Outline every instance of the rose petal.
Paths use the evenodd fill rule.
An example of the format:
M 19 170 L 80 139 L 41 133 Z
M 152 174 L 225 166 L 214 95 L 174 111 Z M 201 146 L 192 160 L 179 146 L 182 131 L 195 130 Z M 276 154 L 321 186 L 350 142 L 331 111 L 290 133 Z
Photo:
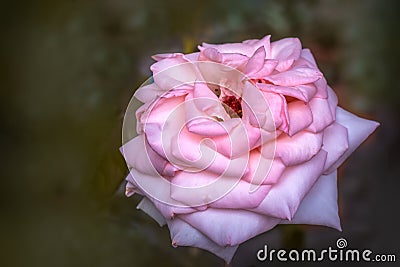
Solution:
M 182 95 L 182 97 L 166 98 L 161 98 L 145 113 L 138 120 L 144 124 L 144 131 L 149 144 L 154 151 L 166 158 L 167 158 L 167 152 L 172 152 L 170 139 L 175 138 L 177 134 L 177 129 L 181 129 L 185 124 L 185 113 L 181 110 L 185 109 L 183 103 L 185 99 Z
M 242 99 L 243 119 L 246 123 L 247 120 L 252 126 L 262 127 L 268 119 L 269 107 L 267 100 L 263 96 L 261 92 L 253 85 L 247 82 L 243 90 Z
M 180 206 L 167 204 L 151 197 L 152 196 L 148 196 L 150 199 L 153 205 L 162 216 L 168 220 L 175 218 L 177 215 L 182 214 L 186 214 L 195 212 L 200 210 L 204 210 L 208 207 L 206 206 L 199 206 L 193 207 L 185 206 L 185 203 L 179 202 L 182 205 Z
M 302 101 L 293 101 L 287 104 L 288 114 L 288 136 L 292 136 L 308 127 L 311 123 L 312 123 L 313 119 L 312 113 L 310 108 L 307 104 Z
M 256 143 L 260 140 L 261 136 L 260 129 L 252 127 L 248 127 L 248 125 L 244 125 L 242 120 L 237 118 L 224 122 L 219 122 L 220 126 L 223 127 L 225 132 L 229 133 L 225 135 L 214 136 L 210 138 L 214 141 L 217 152 L 228 158 L 234 159 L 243 155 L 248 154 L 249 151 L 259 143 Z
M 210 60 L 214 62 L 221 63 L 223 59 L 223 57 L 221 53 L 216 49 L 211 47 L 205 49 L 201 52 L 200 53 L 199 60 L 206 60 L 206 59 Z
M 253 55 L 248 61 L 244 69 L 244 73 L 248 75 L 250 75 L 256 73 L 262 69 L 263 67 L 266 55 L 266 52 L 263 46 L 259 48 L 258 48 Z
M 336 122 L 324 129 L 323 144 L 322 149 L 328 152 L 327 159 L 324 168 L 326 170 L 330 169 L 335 162 L 342 156 L 349 147 L 348 138 L 348 133 L 347 128 Z
M 326 79 L 323 76 L 322 78 L 318 80 L 313 83 L 315 86 L 317 90 L 314 96 L 316 98 L 328 98 L 328 88 Z
M 276 69 L 281 72 L 288 70 L 291 66 L 293 62 L 299 58 L 301 51 L 301 44 L 299 38 L 285 38 L 271 43 L 271 58 L 279 60 L 279 63 Z
M 203 80 L 200 72 L 195 65 L 188 59 L 184 55 L 178 54 L 174 57 L 166 58 L 155 63 L 151 67 L 153 74 L 154 83 L 164 90 L 170 90 L 174 88 L 183 84 L 192 84 L 198 80 Z
M 265 60 L 263 64 L 261 69 L 254 73 L 248 73 L 245 75 L 251 79 L 255 79 L 255 80 L 259 79 L 263 79 L 264 77 L 269 75 L 273 72 L 276 67 L 278 63 L 278 61 L 276 60 Z
M 282 117 L 285 117 L 285 104 L 283 98 L 277 95 L 273 94 L 267 94 L 263 92 L 259 91 L 257 87 L 247 82 L 243 90 L 242 99 L 242 105 L 243 115 L 242 119 L 244 122 L 256 127 L 264 129 L 268 131 L 273 131 L 277 127 L 276 124 L 282 124 Z
M 332 89 L 328 87 L 328 98 L 325 99 L 321 98 L 313 98 L 309 103 L 313 117 L 313 122 L 308 126 L 307 130 L 314 132 L 319 132 L 324 129 L 329 125 L 334 122 L 336 116 L 335 111 L 337 106 L 338 100 L 336 95 Z
M 298 208 L 297 211 L 291 221 L 284 220 L 280 223 L 289 224 L 303 224 L 322 225 L 334 228 L 341 231 L 340 220 L 338 213 L 337 196 L 337 172 L 335 171 L 327 175 L 323 175 L 319 178 L 305 197 Z
M 188 127 L 190 127 L 194 124 L 207 122 L 211 123 L 213 118 L 220 119 L 227 122 L 230 118 L 222 105 L 220 100 L 211 90 L 207 85 L 201 82 L 196 82 L 193 91 L 188 94 L 185 99 L 185 116 L 188 123 Z M 226 134 L 226 131 L 222 131 L 225 133 L 220 133 L 218 134 Z M 218 130 L 223 130 L 220 126 Z M 229 122 L 227 123 L 230 125 L 233 123 Z M 215 126 L 219 126 L 216 123 Z
M 259 40 L 255 40 L 255 42 L 251 44 L 249 42 L 248 44 L 252 45 L 255 49 L 257 49 L 262 46 L 263 46 L 266 53 L 265 58 L 267 59 L 271 58 L 271 50 L 270 35 L 268 35 Z M 246 43 L 247 42 L 244 42 L 242 43 Z
M 198 230 L 193 227 L 189 224 L 178 218 L 167 221 L 170 232 L 173 247 L 174 246 L 191 246 L 200 248 L 211 252 L 219 257 L 223 259 L 228 263 L 230 262 L 238 247 L 239 246 L 220 246 L 218 245 L 203 234 Z
M 153 150 L 148 144 L 145 139 L 145 135 L 139 135 L 125 144 L 120 148 L 122 154 L 128 166 L 137 169 L 139 172 L 151 175 L 157 176 L 161 175 L 173 176 L 177 169 Z M 138 153 L 139 150 L 142 153 Z
M 280 158 L 286 166 L 290 166 L 299 164 L 309 160 L 320 151 L 322 144 L 322 133 L 313 134 L 307 131 L 302 131 L 292 136 L 290 136 L 283 134 L 277 139 L 276 146 L 275 156 Z
M 314 57 L 311 52 L 310 49 L 306 48 L 304 49 L 302 49 L 301 53 L 301 57 L 306 60 L 310 63 L 310 66 L 317 68 L 318 68 L 317 64 Z
M 166 218 L 170 218 L 174 216 L 174 214 L 190 213 L 198 210 L 202 210 L 206 207 L 199 205 L 195 207 L 190 207 L 184 203 L 180 202 L 175 199 L 171 198 L 171 189 L 174 185 L 170 181 L 159 176 L 152 176 L 147 174 L 141 173 L 132 168 L 126 178 L 127 182 L 133 185 L 138 193 L 147 197 L 154 205 L 162 215 Z
M 258 206 L 270 189 L 271 185 L 262 185 L 254 192 L 251 191 L 251 184 L 242 179 L 232 179 L 232 177 L 222 177 L 209 172 L 204 171 L 195 173 L 181 172 L 171 179 L 171 181 L 175 186 L 171 187 L 171 197 L 190 206 L 205 205 L 214 208 L 223 208 L 246 209 L 254 208 Z
M 318 69 L 305 67 L 297 67 L 286 71 L 275 74 L 265 77 L 265 79 L 272 83 L 276 85 L 287 86 L 294 86 L 301 85 L 314 82 L 323 77 L 323 75 Z
M 293 97 L 303 101 L 304 102 L 309 102 L 316 93 L 317 92 L 317 88 L 312 84 L 308 84 L 293 86 L 295 87 L 278 86 L 270 84 L 261 83 L 257 83 L 257 87 L 266 92 L 273 92 L 275 93 Z
M 232 177 L 242 177 L 246 172 L 246 158 L 238 157 L 231 159 L 219 153 L 214 146 L 211 146 L 212 142 L 206 142 L 201 138 L 190 133 L 185 127 L 180 133 L 179 136 L 175 136 L 169 140 L 165 140 L 165 143 L 170 143 L 170 147 L 164 147 L 169 159 L 174 165 L 179 166 L 183 169 L 189 169 L 198 171 L 203 170 L 207 170 L 217 174 L 223 174 Z M 249 147 L 244 140 L 243 145 Z
M 271 189 L 266 197 L 257 208 L 252 210 L 252 211 L 274 217 L 290 220 L 296 212 L 298 207 L 305 196 L 309 191 L 322 172 L 326 160 L 327 152 L 321 149 L 320 152 L 311 159 L 305 163 L 286 168 L 286 169 L 279 180 Z
M 143 203 L 139 204 L 137 208 L 144 210 L 147 214 L 154 218 L 158 222 L 163 222 L 158 216 L 168 219 L 174 218 L 176 214 L 185 214 L 195 212 L 201 210 L 205 210 L 208 206 L 202 206 L 190 207 L 183 203 L 171 198 L 170 196 L 171 188 L 171 183 L 160 177 L 155 177 L 140 173 L 133 169 L 132 169 L 126 178 L 127 184 L 127 189 L 131 188 L 137 193 L 144 196 L 142 200 Z
M 143 211 L 151 217 L 161 226 L 162 226 L 166 224 L 166 220 L 153 204 L 148 198 L 144 197 L 138 205 L 137 204 L 137 209 L 141 209 Z
M 216 243 L 221 246 L 234 246 L 244 242 L 251 238 L 268 230 L 269 230 L 278 224 L 280 220 L 278 219 L 248 211 L 242 210 L 216 209 L 209 208 L 207 210 L 189 214 L 181 215 L 180 218 L 190 224 Z
M 299 39 L 297 38 L 284 38 L 277 41 L 272 42 L 271 45 L 272 58 L 281 59 L 286 59 L 291 58 L 296 59 L 300 56 L 301 50 L 301 43 Z
M 166 93 L 166 91 L 157 86 L 155 83 L 151 83 L 151 84 L 145 86 L 139 87 L 136 91 L 134 95 L 137 99 L 144 103 L 146 103 L 152 101 L 158 97 L 159 97 Z
M 199 52 L 195 52 L 193 53 L 185 54 L 185 58 L 192 62 L 196 62 L 200 59 L 199 58 L 200 53 Z
M 185 105 L 181 105 L 183 101 L 179 98 L 163 99 L 160 105 L 155 107 L 148 117 L 145 127 L 145 131 L 147 139 L 151 147 L 159 154 L 168 159 L 169 162 L 178 168 L 185 169 L 208 170 L 220 174 L 224 173 L 229 176 L 240 177 L 243 175 L 242 170 L 245 160 L 238 158 L 232 160 L 217 152 L 215 147 L 209 145 L 210 142 L 204 142 L 204 137 L 189 132 L 185 124 Z M 240 145 L 246 145 L 245 142 L 241 142 Z
M 243 66 L 247 63 L 249 58 L 246 56 L 241 54 L 235 53 L 219 53 L 217 49 L 213 48 L 210 47 L 202 51 L 200 54 L 199 60 L 207 62 L 208 61 L 223 64 L 224 66 L 228 66 L 232 68 L 238 69 L 242 69 Z
M 245 65 L 248 61 L 250 59 L 246 56 L 241 54 L 235 53 L 223 53 L 222 56 L 222 63 L 225 65 L 242 70 Z
M 153 59 L 157 61 L 159 61 L 168 58 L 175 58 L 179 56 L 181 56 L 185 58 L 190 60 L 191 61 L 196 61 L 200 53 L 199 52 L 195 52 L 195 53 L 186 54 L 178 53 L 171 53 L 157 54 L 152 56 Z
M 241 95 L 241 90 L 242 82 L 245 77 L 243 72 L 228 65 L 224 63 L 222 64 L 209 61 L 202 61 L 195 64 L 201 72 L 202 76 L 204 79 L 199 81 L 205 82 L 211 87 L 215 87 L 221 90 L 221 95 L 227 91 L 236 96 L 236 97 Z M 245 58 L 243 62 L 247 62 L 248 58 Z
M 221 122 L 208 119 L 199 119 L 191 121 L 187 126 L 189 131 L 200 135 L 210 137 L 214 137 L 224 135 L 228 135 L 235 127 L 239 127 L 241 123 L 239 118 L 233 118 L 235 119 L 230 119 L 226 121 Z M 227 156 L 232 154 L 232 152 L 224 152 L 227 150 L 218 150 L 220 151 L 224 151 L 223 154 Z
M 336 113 L 336 122 L 342 125 L 347 128 L 348 134 L 348 141 L 349 147 L 345 153 L 325 172 L 328 173 L 334 170 L 344 162 L 350 155 L 368 136 L 374 132 L 374 131 L 380 124 L 377 122 L 361 118 L 337 106 Z
M 272 159 L 269 157 L 264 157 L 262 153 L 255 149 L 251 151 L 249 161 L 249 171 L 247 175 L 243 179 L 253 185 L 273 185 L 278 181 L 282 174 L 285 168 L 285 166 L 279 158 Z M 251 192 L 253 189 L 251 187 Z
M 267 102 L 269 106 L 264 110 L 265 114 L 271 113 L 273 119 L 263 119 L 264 124 L 260 126 L 267 131 L 273 131 L 274 129 L 278 129 L 286 131 L 288 127 L 288 123 L 287 104 L 285 99 L 282 95 L 274 93 L 262 91 L 264 98 Z M 265 115 L 262 116 L 266 117 Z M 254 125 L 257 126 L 257 124 Z
M 212 48 L 216 49 L 219 53 L 230 54 L 241 54 L 246 56 L 249 57 L 253 54 L 256 49 L 252 46 L 247 44 L 239 43 L 235 43 L 217 44 L 213 44 L 203 43 L 202 46 L 198 47 L 201 52 L 204 50 L 208 48 Z
M 135 185 L 128 181 L 127 180 L 125 190 L 125 194 L 127 197 L 131 197 L 133 194 L 138 193 L 139 193 L 139 192 L 136 187 Z

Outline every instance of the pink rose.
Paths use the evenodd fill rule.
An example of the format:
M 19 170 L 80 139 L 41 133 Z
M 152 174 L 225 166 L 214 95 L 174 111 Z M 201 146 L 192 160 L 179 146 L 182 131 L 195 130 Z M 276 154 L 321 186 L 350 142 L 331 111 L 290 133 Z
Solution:
M 168 224 L 173 246 L 193 246 L 208 250 L 229 262 L 233 256 L 239 244 L 280 224 L 316 224 L 341 229 L 337 203 L 337 168 L 377 127 L 379 123 L 360 118 L 337 106 L 337 96 L 327 84 L 310 51 L 302 48 L 298 38 L 287 38 L 271 43 L 269 35 L 260 40 L 248 40 L 241 43 L 213 45 L 205 43 L 199 47 L 200 52 L 185 55 L 179 53 L 155 55 L 156 63 L 151 66 L 154 81 L 138 89 L 134 95 L 142 103 L 136 112 L 136 120 L 133 118 L 135 101 L 131 101 L 125 117 L 123 130 L 125 142 L 121 149 L 130 170 L 127 180 L 126 191 L 127 196 L 137 193 L 144 196 L 138 207 L 154 218 L 161 225 Z M 137 120 L 136 137 L 132 138 L 133 123 Z

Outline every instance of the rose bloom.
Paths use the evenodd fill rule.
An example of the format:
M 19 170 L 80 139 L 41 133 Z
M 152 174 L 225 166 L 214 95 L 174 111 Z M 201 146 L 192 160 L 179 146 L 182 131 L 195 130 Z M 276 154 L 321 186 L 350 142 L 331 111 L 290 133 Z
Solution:
M 136 111 L 137 136 L 125 143 L 121 150 L 130 170 L 127 180 L 126 191 L 127 196 L 137 193 L 144 196 L 138 207 L 154 218 L 161 225 L 168 224 L 173 246 L 193 246 L 207 250 L 230 262 L 239 244 L 280 224 L 312 224 L 328 226 L 341 230 L 337 202 L 337 168 L 375 129 L 379 124 L 356 116 L 339 107 L 337 97 L 318 68 L 310 50 L 302 48 L 299 39 L 290 37 L 270 43 L 270 35 L 258 40 L 248 40 L 241 43 L 217 44 L 202 44 L 197 53 L 185 54 L 178 53 L 157 55 L 153 57 L 157 62 L 151 66 L 154 81 L 138 89 L 134 96 L 144 104 Z M 127 112 L 125 121 L 132 120 L 132 112 Z

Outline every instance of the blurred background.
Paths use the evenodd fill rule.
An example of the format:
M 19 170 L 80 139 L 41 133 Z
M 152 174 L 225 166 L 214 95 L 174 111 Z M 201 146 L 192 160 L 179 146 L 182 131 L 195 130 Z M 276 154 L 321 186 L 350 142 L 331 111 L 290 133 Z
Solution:
M 151 54 L 167 52 L 192 52 L 200 42 L 238 42 L 248 38 L 259 38 L 271 33 L 273 41 L 290 35 L 299 37 L 304 47 L 310 47 L 321 69 L 339 96 L 339 104 L 355 113 L 380 122 L 381 126 L 353 155 L 339 170 L 339 200 L 343 232 L 316 226 L 281 226 L 242 245 L 233 260 L 232 266 L 264 266 L 269 263 L 258 263 L 255 254 L 265 244 L 276 249 L 293 247 L 324 248 L 334 246 L 338 237 L 346 238 L 350 248 L 370 249 L 377 253 L 395 253 L 399 262 L 400 222 L 399 218 L 400 188 L 400 76 L 399 1 L 343 1 L 235 0 L 171 1 L 126 0 L 68 1 L 37 0 L 21 3 L 10 1 L 1 4 L 0 94 L 1 98 L 1 174 L 0 266 L 223 266 L 223 261 L 209 253 L 195 248 L 171 248 L 168 230 L 160 227 L 150 218 L 136 209 L 139 197 L 125 198 L 118 189 L 128 171 L 119 152 L 123 114 L 134 91 L 150 74 Z

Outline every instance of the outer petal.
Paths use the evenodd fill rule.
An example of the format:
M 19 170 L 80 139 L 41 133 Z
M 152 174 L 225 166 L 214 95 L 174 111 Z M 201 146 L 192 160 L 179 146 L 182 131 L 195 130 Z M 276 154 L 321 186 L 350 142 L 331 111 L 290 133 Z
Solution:
M 190 213 L 199 210 L 203 210 L 207 207 L 203 206 L 193 207 L 189 207 L 185 204 L 176 200 L 171 198 L 171 183 L 161 177 L 147 175 L 139 172 L 134 169 L 131 169 L 129 174 L 127 175 L 126 180 L 129 184 L 129 188 L 134 188 L 135 192 L 145 196 L 157 209 L 165 218 L 173 218 L 177 214 Z M 172 204 L 166 204 L 165 202 L 170 203 Z
M 202 51 L 207 48 L 213 48 L 217 50 L 221 53 L 230 54 L 241 54 L 246 56 L 249 57 L 253 54 L 256 49 L 252 46 L 247 44 L 241 43 L 235 43 L 217 44 L 213 44 L 203 43 L 202 46 L 198 47 L 200 51 Z
M 155 176 L 159 176 L 161 174 L 169 176 L 173 176 L 177 169 L 153 150 L 148 144 L 145 139 L 144 135 L 139 135 L 122 146 L 120 150 L 123 155 L 125 160 L 129 167 L 133 167 L 140 172 L 143 173 Z M 139 150 L 142 153 L 138 153 Z
M 221 198 L 216 201 L 209 204 L 208 206 L 212 208 L 223 209 L 231 209 L 235 210 L 240 209 L 249 209 L 257 207 L 263 200 L 268 193 L 271 188 L 271 185 L 261 185 L 256 191 L 252 192 L 251 189 L 252 189 L 251 184 L 241 180 L 231 191 Z
M 201 75 L 195 64 L 194 64 L 187 58 L 183 54 L 178 54 L 174 57 L 166 58 L 157 62 L 150 67 L 153 73 L 154 82 L 162 89 L 169 90 L 174 88 L 183 84 L 193 84 L 194 81 L 199 80 L 203 80 Z
M 201 60 L 208 59 L 214 62 L 216 62 L 221 63 L 223 58 L 222 59 L 222 55 L 217 49 L 211 47 L 204 49 L 201 53 L 200 51 L 200 55 L 199 59 Z
M 213 253 L 219 257 L 223 259 L 228 263 L 230 262 L 232 258 L 238 247 L 238 245 L 234 246 L 221 246 L 212 241 L 198 230 L 179 218 L 175 218 L 177 219 L 167 221 L 170 232 L 173 247 L 174 246 L 192 246 L 207 250 Z
M 316 98 L 326 98 L 328 97 L 328 93 L 327 89 L 328 87 L 326 79 L 323 76 L 322 78 L 314 82 L 314 84 L 317 89 L 317 91 L 315 95 L 313 96 Z
M 301 51 L 301 44 L 299 38 L 285 38 L 271 43 L 271 58 L 279 60 L 279 63 L 276 69 L 281 72 L 286 70 L 290 68 L 293 62 L 299 58 Z
M 183 215 L 179 217 L 200 231 L 220 246 L 234 246 L 244 242 L 253 237 L 266 231 L 271 229 L 278 224 L 280 220 L 278 219 L 248 211 L 242 210 L 216 209 L 211 208 L 204 211 Z
M 154 177 L 139 173 L 136 171 L 132 171 L 127 175 L 126 180 L 127 182 L 126 189 L 133 189 L 137 193 L 145 196 L 136 208 L 141 209 L 154 219 L 161 225 L 165 224 L 164 218 L 169 219 L 174 218 L 176 214 L 185 214 L 194 212 L 199 210 L 203 210 L 207 208 L 206 206 L 188 207 L 184 203 L 173 200 L 170 197 L 170 183 L 164 184 L 161 177 Z M 146 192 L 149 188 L 146 182 L 158 187 L 157 188 L 157 194 L 159 195 L 154 194 L 155 190 L 152 192 Z M 143 184 L 143 180 L 137 180 L 133 177 L 139 176 L 147 180 Z M 169 203 L 174 203 L 174 205 L 167 204 L 159 200 L 169 201 Z M 145 185 L 145 188 L 143 188 L 139 185 Z M 160 200 L 155 199 L 155 197 L 159 197 Z M 164 192 L 160 194 L 160 191 L 164 191 Z
M 348 134 L 349 147 L 347 151 L 325 172 L 328 173 L 334 170 L 340 166 L 350 155 L 379 125 L 379 123 L 374 121 L 364 119 L 357 116 L 337 106 L 336 113 L 336 122 L 342 125 L 347 128 Z
M 198 59 L 199 53 L 200 52 L 196 52 L 194 53 L 189 54 L 175 53 L 171 53 L 157 54 L 152 56 L 153 59 L 157 61 L 159 61 L 168 58 L 174 58 L 179 56 L 183 56 L 187 59 L 191 61 L 195 61 Z
M 166 223 L 166 221 L 162 214 L 160 213 L 150 200 L 146 197 L 144 197 L 139 204 L 138 203 L 137 209 L 141 209 L 143 211 L 151 217 L 161 226 L 165 225 Z
M 313 186 L 301 203 L 296 213 L 291 221 L 284 221 L 280 223 L 301 224 L 305 224 L 322 225 L 334 228 L 341 231 L 340 220 L 338 213 L 337 196 L 337 172 L 335 171 L 327 175 L 322 175 Z
M 209 172 L 204 171 L 195 173 L 181 172 L 171 179 L 171 181 L 175 186 L 171 187 L 171 196 L 178 201 L 188 204 L 190 206 L 204 205 L 205 204 L 210 207 L 215 208 L 244 209 L 256 208 L 266 196 L 271 187 L 270 185 L 262 185 L 255 192 L 251 192 L 251 184 L 244 180 L 236 180 L 231 177 L 221 177 Z
M 200 210 L 204 210 L 207 208 L 206 206 L 188 207 L 172 205 L 167 204 L 153 198 L 150 198 L 150 200 L 155 207 L 159 213 L 161 213 L 164 218 L 168 220 L 175 218 L 177 215 L 182 214 L 186 214 L 195 212 Z M 182 203 L 180 203 L 180 205 L 185 205 Z
M 311 52 L 310 49 L 306 48 L 304 49 L 302 49 L 301 53 L 301 57 L 309 62 L 310 66 L 317 68 L 318 68 L 317 64 L 314 58 L 314 57 Z
M 263 67 L 266 54 L 264 47 L 261 47 L 257 49 L 254 54 L 248 61 L 244 69 L 244 73 L 248 75 L 250 75 L 256 73 L 262 69 Z
M 255 209 L 253 211 L 275 217 L 285 219 L 291 219 L 295 213 L 302 200 L 312 187 L 315 182 L 321 175 L 325 162 L 327 153 L 323 150 L 322 150 L 310 160 L 305 163 L 287 168 L 282 175 L 282 176 L 277 184 L 275 184 L 261 204 Z
M 259 40 L 248 40 L 247 42 L 245 41 L 242 43 L 246 43 L 251 45 L 256 49 L 262 46 L 264 46 L 264 47 L 266 54 L 266 59 L 271 58 L 271 50 L 270 35 L 268 35 Z
M 244 65 L 248 62 L 248 57 L 244 55 L 235 53 L 223 53 L 222 56 L 222 62 L 223 64 L 234 68 L 241 69 L 242 69 Z
M 125 190 L 125 194 L 128 198 L 129 197 L 136 193 L 140 193 L 139 192 L 136 187 L 135 185 L 128 181 L 126 183 Z
M 342 156 L 349 147 L 348 138 L 348 133 L 347 128 L 335 122 L 329 126 L 324 130 L 323 143 L 322 149 L 328 152 L 328 154 L 324 169 L 327 170 Z
M 155 84 L 156 83 L 151 83 L 151 84 L 138 88 L 135 93 L 135 97 L 139 100 L 144 103 L 150 102 L 166 93 L 166 90 L 162 89 Z
M 210 47 L 209 47 L 200 52 L 199 60 L 202 61 L 211 61 L 217 63 L 221 63 L 224 65 L 234 68 L 240 68 L 245 65 L 248 61 L 248 57 L 244 55 L 237 53 L 220 53 L 217 49 Z

